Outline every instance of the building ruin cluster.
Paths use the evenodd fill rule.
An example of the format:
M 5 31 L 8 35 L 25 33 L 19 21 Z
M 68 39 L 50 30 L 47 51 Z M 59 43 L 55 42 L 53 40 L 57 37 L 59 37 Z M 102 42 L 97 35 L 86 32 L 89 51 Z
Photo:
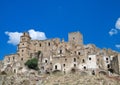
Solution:
M 83 37 L 81 33 L 79 32 L 72 32 L 68 34 L 68 42 L 63 41 L 65 40 L 61 40 L 58 38 L 42 40 L 31 40 L 31 38 L 28 33 L 25 32 L 20 38 L 20 42 L 18 45 L 17 49 L 17 53 L 5 56 L 3 61 L 0 62 L 1 63 L 0 65 L 1 71 L 16 73 L 22 72 L 26 71 L 25 63 L 26 61 L 35 57 L 38 58 L 38 67 L 40 68 L 40 72 L 43 73 L 56 71 L 60 71 L 63 73 L 68 73 L 72 70 L 75 69 L 79 72 L 80 71 L 85 71 L 89 73 L 90 74 L 94 75 L 104 71 L 105 72 L 113 72 L 117 74 L 120 74 L 120 54 L 110 49 L 101 49 L 97 47 L 93 44 L 90 44 L 84 45 L 83 41 Z

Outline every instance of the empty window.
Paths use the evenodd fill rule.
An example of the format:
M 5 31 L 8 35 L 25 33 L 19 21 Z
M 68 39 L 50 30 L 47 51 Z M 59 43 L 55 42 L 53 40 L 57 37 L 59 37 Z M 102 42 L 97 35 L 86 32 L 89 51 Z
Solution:
M 23 61 L 23 58 L 20 59 Z
M 55 69 L 57 69 L 57 65 L 55 65 Z
M 86 69 L 86 66 L 84 66 L 84 69 Z
M 76 58 L 74 58 L 74 62 L 76 62 Z
M 93 75 L 95 75 L 95 71 L 93 69 L 92 74 Z
M 110 68 L 110 65 L 108 63 L 107 68 Z
M 24 52 L 24 50 L 21 51 Z
M 47 63 L 47 60 L 45 60 L 45 63 Z
M 105 59 L 108 60 L 108 58 Z
M 41 48 L 41 43 L 39 45 Z
M 16 73 L 16 69 L 14 69 L 14 73 Z
M 64 60 L 67 61 L 67 59 Z
M 91 60 L 91 58 L 88 59 Z
M 24 45 L 24 44 L 25 43 L 21 44 Z
M 62 54 L 62 50 L 60 50 L 60 54 Z
M 65 64 L 62 65 L 65 67 Z
M 74 64 L 74 67 L 76 67 L 76 64 Z
M 78 52 L 78 55 L 80 55 L 80 52 Z
M 48 46 L 50 46 L 50 42 L 49 41 Z
M 83 59 L 82 62 L 83 63 L 86 61 Z

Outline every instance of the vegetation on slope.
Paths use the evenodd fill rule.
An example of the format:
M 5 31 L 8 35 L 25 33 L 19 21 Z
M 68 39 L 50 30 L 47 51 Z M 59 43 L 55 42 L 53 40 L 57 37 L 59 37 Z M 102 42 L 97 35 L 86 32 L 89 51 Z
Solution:
M 38 67 L 38 59 L 37 58 L 33 58 L 29 60 L 28 60 L 25 64 L 28 68 L 36 70 L 40 69 Z

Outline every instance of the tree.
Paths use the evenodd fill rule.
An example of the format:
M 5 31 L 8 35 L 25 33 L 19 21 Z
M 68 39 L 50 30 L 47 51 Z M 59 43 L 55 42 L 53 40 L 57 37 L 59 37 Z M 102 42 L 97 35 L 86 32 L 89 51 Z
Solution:
M 29 60 L 24 64 L 28 67 L 28 68 L 36 70 L 39 70 L 38 65 L 38 59 L 37 58 L 33 58 Z

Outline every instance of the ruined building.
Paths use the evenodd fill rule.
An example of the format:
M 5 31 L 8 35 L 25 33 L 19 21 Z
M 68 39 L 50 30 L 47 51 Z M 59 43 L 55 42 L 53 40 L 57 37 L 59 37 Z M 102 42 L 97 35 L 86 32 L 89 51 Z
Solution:
M 110 49 L 101 49 L 97 48 L 94 44 L 90 44 L 84 45 L 83 42 L 83 37 L 81 33 L 79 32 L 72 32 L 68 34 L 68 42 L 65 42 L 63 39 L 62 41 L 58 38 L 42 40 L 31 40 L 31 38 L 28 33 L 24 32 L 20 39 L 20 43 L 19 43 L 17 48 L 17 52 L 18 53 L 5 56 L 4 60 L 3 61 L 3 66 L 1 66 L 2 69 L 0 70 L 5 71 L 10 71 L 14 73 L 17 73 L 21 70 L 19 69 L 24 69 L 24 63 L 29 59 L 36 57 L 39 59 L 39 67 L 41 72 L 43 73 L 48 72 L 52 72 L 56 70 L 58 70 L 64 73 L 68 73 L 69 72 L 73 69 L 75 69 L 78 71 L 85 71 L 89 73 L 94 75 L 101 72 L 102 71 L 107 72 L 111 70 L 115 73 L 120 74 L 120 54 Z

